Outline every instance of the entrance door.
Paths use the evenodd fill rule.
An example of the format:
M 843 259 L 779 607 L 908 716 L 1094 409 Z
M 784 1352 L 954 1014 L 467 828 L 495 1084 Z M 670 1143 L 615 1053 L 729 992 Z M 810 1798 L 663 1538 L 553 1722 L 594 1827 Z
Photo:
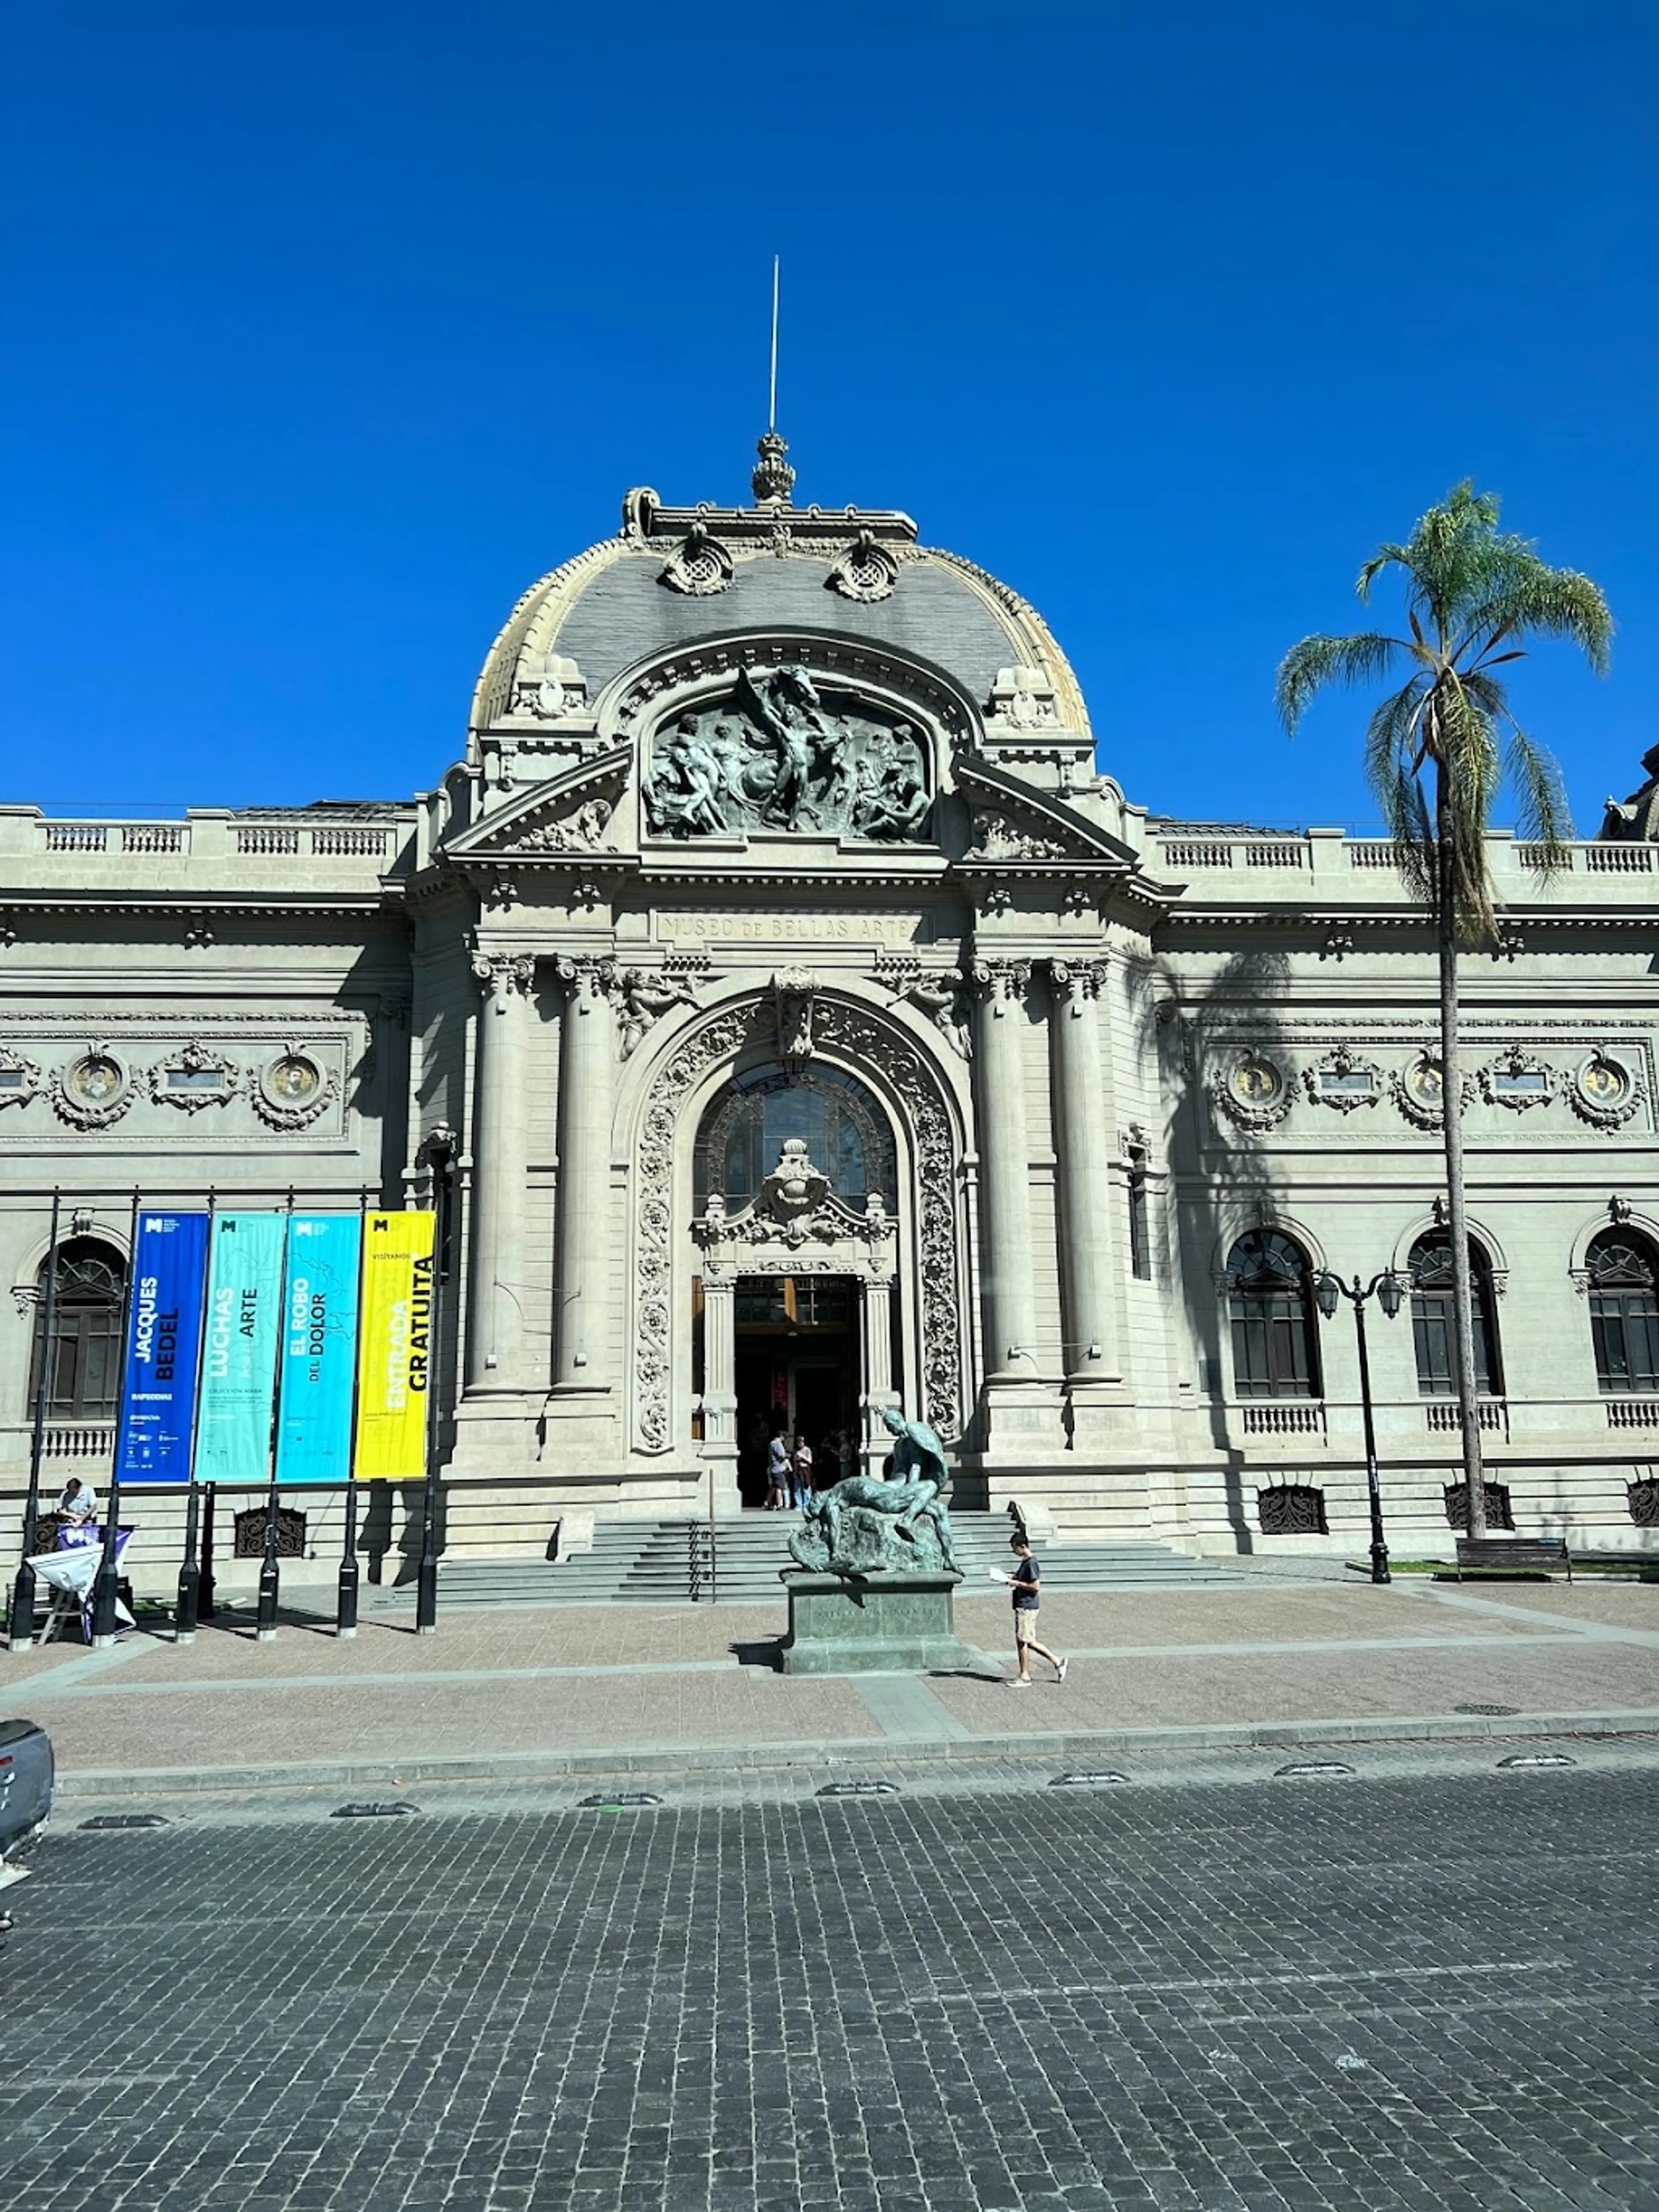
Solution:
M 860 1370 L 858 1288 L 853 1278 L 805 1275 L 738 1277 L 734 1288 L 735 1370 L 739 1490 L 744 1506 L 760 1507 L 767 1502 L 767 1450 L 773 1434 L 803 1435 L 814 1453 L 816 1479 L 822 1488 L 840 1477 L 835 1442 L 842 1430 L 857 1447 Z

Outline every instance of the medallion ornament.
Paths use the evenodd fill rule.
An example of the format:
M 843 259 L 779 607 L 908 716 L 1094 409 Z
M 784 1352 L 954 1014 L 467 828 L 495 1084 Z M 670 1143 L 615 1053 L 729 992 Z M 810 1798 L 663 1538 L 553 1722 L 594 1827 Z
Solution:
M 123 1057 L 101 1042 L 94 1042 L 85 1054 L 62 1070 L 53 1070 L 48 1083 L 48 1091 L 58 1115 L 73 1127 L 87 1129 L 106 1127 L 120 1118 L 132 1104 L 136 1089 L 131 1070 Z
M 298 1044 L 291 1044 L 258 1073 L 249 1091 L 256 1114 L 270 1127 L 280 1131 L 298 1131 L 313 1124 L 337 1090 L 337 1078 L 316 1056 Z
M 1216 1107 L 1238 1127 L 1255 1131 L 1268 1130 L 1281 1122 L 1294 1104 L 1295 1092 L 1283 1068 L 1260 1051 L 1247 1050 L 1235 1058 L 1210 1089 Z
M 1636 1115 L 1644 1096 L 1644 1087 L 1624 1063 L 1598 1050 L 1576 1070 L 1563 1086 L 1569 1103 L 1582 1120 L 1601 1131 L 1620 1128 Z

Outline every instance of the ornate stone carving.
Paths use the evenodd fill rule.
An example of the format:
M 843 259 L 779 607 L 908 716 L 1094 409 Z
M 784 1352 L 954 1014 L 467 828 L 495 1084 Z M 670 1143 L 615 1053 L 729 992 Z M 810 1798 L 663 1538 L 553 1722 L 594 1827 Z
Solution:
M 949 1116 L 938 1079 L 919 1050 L 859 1006 L 833 998 L 817 1000 L 812 1022 L 817 1043 L 843 1054 L 850 1064 L 878 1066 L 904 1103 L 915 1151 L 923 1391 L 928 1421 L 947 1441 L 961 1435 L 961 1356 L 964 1339 L 958 1287 L 956 1165 Z M 671 1447 L 672 1254 L 674 1224 L 672 1199 L 677 1132 L 686 1096 L 710 1066 L 735 1054 L 756 1029 L 762 1001 L 755 996 L 712 1014 L 672 1051 L 650 1095 L 639 1151 L 635 1336 L 635 1425 L 641 1448 L 663 1452 Z M 879 1226 L 884 1235 L 892 1225 L 883 1212 Z
M 973 856 L 979 859 L 1025 860 L 1067 858 L 1068 848 L 1060 841 L 1018 826 L 1004 812 L 987 810 L 975 814 Z
M 851 1065 L 879 1067 L 904 1104 L 915 1152 L 924 1402 L 927 1421 L 944 1440 L 952 1441 L 961 1435 L 962 1350 L 965 1337 L 958 1291 L 956 1168 L 951 1125 L 939 1079 L 915 1047 L 899 1038 L 865 1009 L 848 1001 L 825 999 L 818 1008 L 815 1025 L 821 1045 L 842 1051 Z
M 490 953 L 475 950 L 471 961 L 471 971 L 486 1000 L 515 992 L 527 995 L 533 987 L 536 964 L 532 956 Z
M 898 574 L 898 562 L 886 548 L 878 543 L 868 528 L 860 531 L 855 543 L 832 564 L 827 580 L 828 586 L 850 600 L 868 604 L 885 599 L 893 592 Z
M 1004 1018 L 1011 1006 L 1023 1000 L 1030 985 L 1031 969 L 1030 961 L 978 958 L 974 961 L 969 970 L 970 981 L 976 994 L 990 1006 L 994 1018 Z
M 538 678 L 516 682 L 510 712 L 548 721 L 557 721 L 586 710 L 587 689 L 575 661 L 566 656 L 550 656 L 545 672 Z
M 1425 1130 L 1438 1130 L 1443 1127 L 1444 1092 L 1443 1075 L 1438 1056 L 1426 1050 L 1412 1060 L 1404 1071 L 1396 1071 L 1389 1077 L 1389 1087 L 1401 1111 L 1414 1126 Z M 1460 1079 L 1461 1111 L 1467 1107 L 1474 1094 L 1472 1080 L 1466 1075 Z
M 1373 1062 L 1356 1056 L 1346 1044 L 1340 1044 L 1303 1072 L 1304 1086 L 1310 1102 L 1330 1108 L 1345 1115 L 1363 1106 L 1375 1106 L 1383 1093 L 1382 1071 Z
M 526 850 L 592 852 L 597 849 L 616 808 L 616 796 L 601 794 L 587 798 L 568 816 L 542 823 L 515 839 L 516 846 Z
M 1646 1094 L 1644 1084 L 1623 1062 L 1599 1050 L 1580 1065 L 1563 1085 L 1569 1103 L 1582 1120 L 1600 1130 L 1612 1130 L 1622 1127 L 1634 1116 Z
M 1024 731 L 1053 726 L 1060 720 L 1054 686 L 1043 671 L 1029 665 L 1000 669 L 993 683 L 988 704 L 988 717 L 1012 729 Z
M 930 808 L 926 748 L 915 726 L 850 695 L 836 694 L 835 702 L 803 665 L 795 662 L 768 671 L 739 667 L 727 700 L 680 714 L 669 732 L 657 736 L 642 781 L 647 824 L 657 836 L 732 836 L 772 830 L 844 835 L 890 842 L 918 837 Z
M 788 503 L 797 474 L 785 457 L 788 450 L 787 441 L 774 429 L 769 429 L 757 442 L 758 460 L 751 476 L 751 486 L 757 503 Z
M 1260 1050 L 1247 1050 L 1236 1056 L 1210 1087 L 1210 1095 L 1216 1108 L 1237 1127 L 1257 1132 L 1270 1130 L 1284 1120 L 1295 1102 L 1295 1091 L 1283 1067 Z
M 1549 1102 L 1557 1089 L 1557 1072 L 1516 1042 L 1478 1071 L 1480 1091 L 1487 1103 L 1519 1112 Z
M 54 1110 L 69 1125 L 83 1129 L 106 1127 L 120 1118 L 131 1106 L 137 1091 L 132 1072 L 125 1060 L 101 1042 L 91 1042 L 85 1054 L 62 1069 L 52 1070 L 46 1086 Z
M 226 1056 L 199 1040 L 191 1040 L 180 1051 L 167 1056 L 149 1071 L 149 1088 L 153 1099 L 191 1114 L 211 1103 L 225 1104 L 241 1085 L 241 1070 Z
M 690 980 L 683 975 L 630 967 L 620 972 L 617 981 L 619 1001 L 619 1059 L 629 1059 L 650 1028 L 675 1006 L 696 1006 L 699 1002 Z
M 690 596 L 708 596 L 724 591 L 731 581 L 733 570 L 732 558 L 725 545 L 711 535 L 701 520 L 695 521 L 684 539 L 674 549 L 658 580 L 672 590 Z
M 793 968 L 775 972 L 771 984 L 776 1020 L 780 1055 L 787 1067 L 798 1069 L 811 1058 L 813 1043 L 812 1025 L 817 980 L 810 969 Z
M 1072 1018 L 1080 1018 L 1087 1002 L 1099 999 L 1105 987 L 1110 969 L 1105 959 L 1080 961 L 1057 959 L 1048 962 L 1050 984 Z
M 672 1193 L 676 1131 L 685 1096 L 708 1067 L 737 1052 L 755 1024 L 757 1001 L 751 1000 L 719 1012 L 684 1041 L 659 1078 L 646 1112 L 638 1160 L 635 1345 L 635 1419 L 641 1445 L 648 1452 L 662 1452 L 670 1447 Z
M 253 1073 L 249 1096 L 257 1115 L 272 1128 L 291 1132 L 307 1127 L 318 1119 L 339 1088 L 337 1073 L 298 1043 L 290 1043 L 279 1056 Z
M 0 1108 L 14 1103 L 23 1104 L 38 1093 L 40 1084 L 40 1070 L 39 1065 L 9 1048 L 0 1046 Z
M 959 966 L 937 971 L 922 969 L 916 960 L 884 960 L 878 964 L 878 976 L 897 1000 L 905 1000 L 920 1008 L 957 1055 L 965 1060 L 971 1056 L 971 1033 L 966 1002 L 966 981 Z

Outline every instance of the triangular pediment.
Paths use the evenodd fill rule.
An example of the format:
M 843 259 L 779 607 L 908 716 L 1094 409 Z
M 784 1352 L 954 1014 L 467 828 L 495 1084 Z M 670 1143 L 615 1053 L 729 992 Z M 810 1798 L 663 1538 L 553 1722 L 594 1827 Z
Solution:
M 1104 863 L 1122 872 L 1133 871 L 1139 864 L 1132 849 L 1060 800 L 1037 790 L 995 763 L 958 757 L 956 769 L 957 789 L 973 811 L 973 839 L 959 866 L 998 866 L 1022 862 L 1068 866 L 1081 861 Z
M 551 778 L 537 782 L 443 844 L 443 857 L 452 861 L 501 860 L 560 862 L 572 856 L 618 851 L 608 833 L 633 768 L 633 747 L 627 744 L 586 759 Z

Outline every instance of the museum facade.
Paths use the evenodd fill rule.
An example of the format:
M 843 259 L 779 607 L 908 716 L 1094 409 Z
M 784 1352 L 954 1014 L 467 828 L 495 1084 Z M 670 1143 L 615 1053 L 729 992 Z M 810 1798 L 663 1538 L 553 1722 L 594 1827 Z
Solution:
M 1104 774 L 1079 683 L 1038 612 L 971 562 L 925 547 L 903 513 L 797 506 L 782 441 L 768 435 L 747 507 L 672 507 L 630 492 L 619 532 L 532 585 L 487 653 L 461 760 L 415 799 L 92 823 L 0 808 L 2 1263 L 13 1291 L 0 1350 L 0 1488 L 21 1497 L 39 1405 L 46 1483 L 108 1468 L 132 1204 L 437 1209 L 436 1436 L 452 1547 L 539 1553 L 573 1516 L 719 1518 L 763 1501 L 769 1437 L 806 1437 L 823 1469 L 880 1463 L 889 1406 L 930 1423 L 948 1449 L 959 1506 L 1019 1498 L 1067 1531 L 1224 1551 L 1360 1546 L 1366 1504 L 1353 1326 L 1319 1316 L 1315 1279 L 1396 1269 L 1413 1284 L 1399 1318 L 1370 1322 L 1371 1366 L 1391 1530 L 1444 1543 L 1457 1501 L 1432 942 L 1381 841 L 1158 817 Z M 1468 957 L 1458 1109 L 1465 1115 L 1488 1475 L 1518 1528 L 1611 1546 L 1642 1544 L 1659 1510 L 1659 1216 L 1656 1144 L 1654 860 L 1647 787 L 1542 890 L 1510 837 L 1492 840 L 1504 915 L 1497 951 Z M 58 1270 L 49 1338 L 44 1310 L 56 1193 Z

